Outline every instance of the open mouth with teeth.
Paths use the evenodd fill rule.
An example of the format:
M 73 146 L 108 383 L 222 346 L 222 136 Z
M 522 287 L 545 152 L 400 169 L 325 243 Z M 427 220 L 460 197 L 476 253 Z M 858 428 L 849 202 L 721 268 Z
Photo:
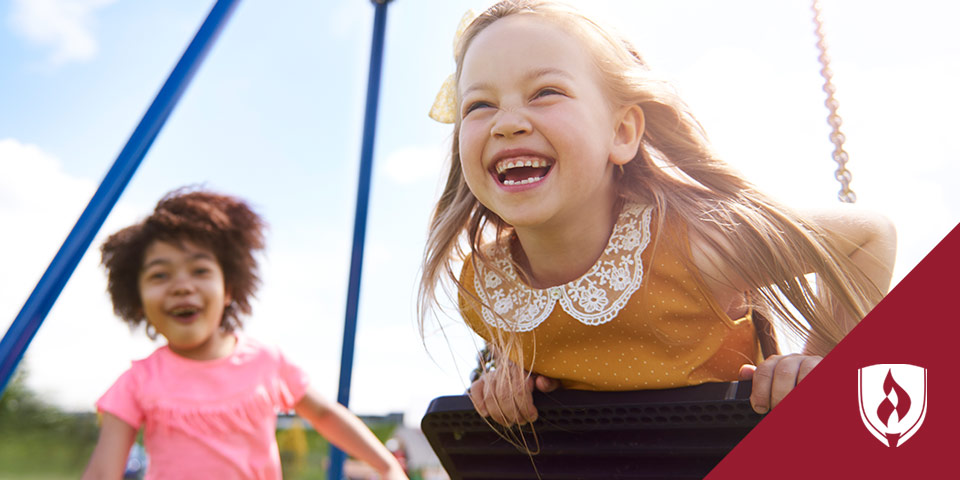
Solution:
M 495 168 L 498 180 L 502 185 L 523 185 L 533 183 L 542 179 L 548 172 L 552 166 L 551 162 L 542 158 L 525 156 L 527 157 L 518 157 L 502 160 L 496 164 Z
M 194 307 L 178 307 L 169 311 L 170 315 L 180 320 L 188 320 L 194 317 L 201 309 Z

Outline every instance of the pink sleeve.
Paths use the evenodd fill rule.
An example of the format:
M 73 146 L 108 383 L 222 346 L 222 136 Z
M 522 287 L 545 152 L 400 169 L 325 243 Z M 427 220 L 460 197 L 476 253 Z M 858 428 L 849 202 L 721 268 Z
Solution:
M 309 381 L 307 374 L 298 366 L 292 363 L 281 353 L 279 354 L 280 370 L 280 375 L 281 379 L 286 386 L 290 396 L 286 398 L 289 402 L 281 407 L 287 410 L 293 409 L 296 404 L 299 403 L 305 394 Z
M 138 430 L 144 419 L 143 411 L 137 399 L 137 382 L 133 370 L 131 369 L 123 373 L 118 379 L 96 403 L 98 412 L 106 412 L 116 416 L 134 428 Z

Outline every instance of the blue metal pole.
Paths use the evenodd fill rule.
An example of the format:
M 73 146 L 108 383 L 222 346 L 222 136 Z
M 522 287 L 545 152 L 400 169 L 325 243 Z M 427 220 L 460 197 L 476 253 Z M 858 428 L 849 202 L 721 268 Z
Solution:
M 218 0 L 136 128 L 46 271 L 0 342 L 0 393 L 4 390 L 27 348 L 84 254 L 144 157 L 233 11 L 240 0 Z
M 375 5 L 375 13 L 369 72 L 357 198 L 347 302 L 344 329 L 338 396 L 337 401 L 347 407 L 349 403 L 361 275 L 365 236 L 377 114 L 388 0 L 372 0 Z M 346 458 L 344 452 L 332 446 L 327 479 L 332 480 L 341 480 L 343 476 L 343 464 Z

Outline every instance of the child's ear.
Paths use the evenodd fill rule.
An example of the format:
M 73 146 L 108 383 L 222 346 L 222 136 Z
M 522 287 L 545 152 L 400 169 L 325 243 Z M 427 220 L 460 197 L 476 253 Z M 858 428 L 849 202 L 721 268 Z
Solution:
M 637 105 L 630 105 L 620 109 L 616 118 L 615 129 L 612 148 L 610 154 L 610 161 L 617 165 L 623 165 L 629 162 L 635 158 L 638 152 L 644 131 L 645 125 L 644 115 L 642 109 Z

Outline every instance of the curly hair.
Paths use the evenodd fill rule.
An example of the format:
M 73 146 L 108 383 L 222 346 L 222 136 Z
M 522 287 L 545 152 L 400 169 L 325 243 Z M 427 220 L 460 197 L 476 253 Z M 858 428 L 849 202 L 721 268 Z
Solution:
M 101 263 L 106 271 L 108 279 L 107 289 L 111 298 L 115 314 L 134 328 L 145 320 L 138 282 L 146 251 L 154 242 L 161 241 L 177 244 L 188 241 L 211 250 L 223 272 L 226 289 L 233 301 L 225 308 L 220 326 L 225 331 L 230 332 L 242 327 L 241 314 L 248 315 L 252 312 L 250 303 L 260 282 L 255 252 L 265 248 L 263 231 L 267 225 L 242 199 L 185 186 L 166 194 L 148 217 L 111 235 L 101 246 Z

